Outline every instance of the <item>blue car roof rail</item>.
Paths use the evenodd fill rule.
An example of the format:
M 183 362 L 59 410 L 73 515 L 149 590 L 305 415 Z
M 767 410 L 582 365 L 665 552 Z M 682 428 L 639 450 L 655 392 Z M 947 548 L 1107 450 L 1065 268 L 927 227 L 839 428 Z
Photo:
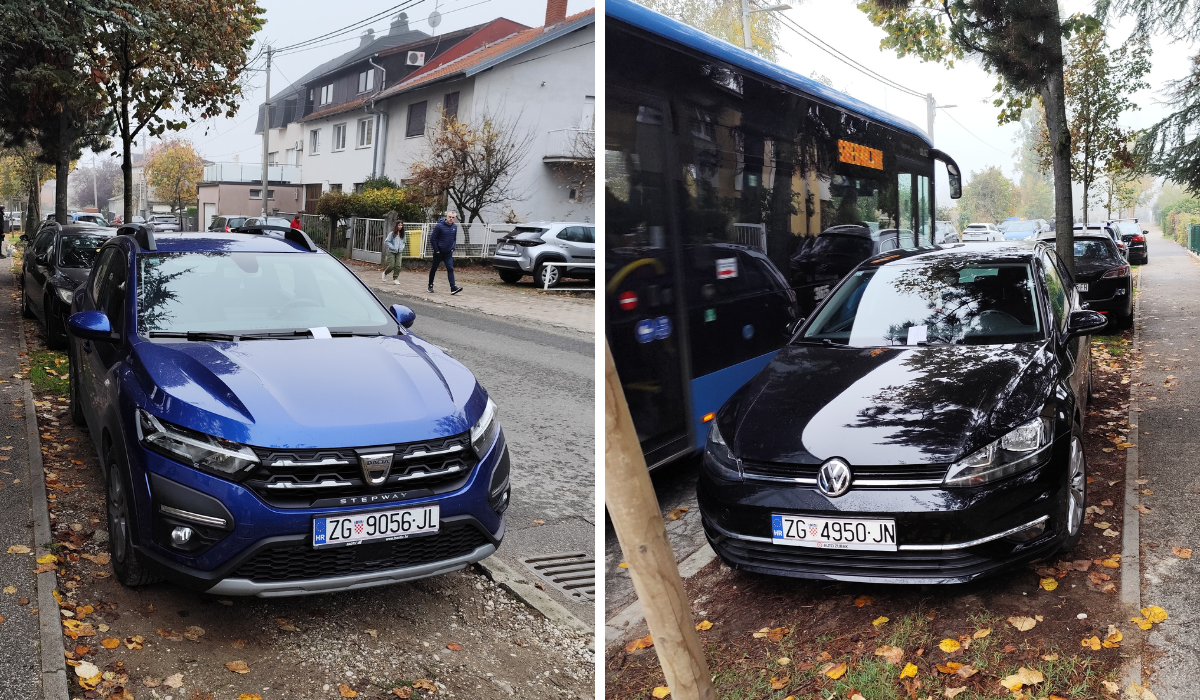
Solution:
M 157 250 L 153 229 L 144 224 L 135 223 L 123 225 L 117 229 L 117 235 L 130 235 L 142 250 L 153 252 Z
M 283 232 L 285 240 L 291 241 L 303 247 L 311 252 L 317 252 L 318 248 L 309 236 L 301 230 L 290 227 L 264 224 L 257 224 L 250 227 L 239 227 L 230 230 L 234 233 L 245 233 L 261 235 L 266 235 L 266 231 L 278 231 Z

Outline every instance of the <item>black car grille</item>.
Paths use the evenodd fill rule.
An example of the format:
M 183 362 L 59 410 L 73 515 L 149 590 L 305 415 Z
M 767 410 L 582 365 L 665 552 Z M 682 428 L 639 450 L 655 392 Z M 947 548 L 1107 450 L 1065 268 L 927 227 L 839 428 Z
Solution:
M 365 495 L 410 493 L 415 497 L 452 491 L 465 484 L 478 460 L 470 444 L 469 432 L 454 436 L 400 444 L 394 447 L 392 467 L 384 484 L 372 488 L 365 482 L 356 449 L 348 448 L 305 450 L 275 450 L 254 448 L 262 464 L 243 484 L 270 504 L 280 507 L 310 507 L 323 500 Z
M 886 488 L 890 487 L 903 488 L 915 482 L 932 481 L 940 482 L 945 476 L 949 465 L 897 465 L 895 466 L 873 466 L 851 467 L 852 484 L 862 488 Z M 744 476 L 748 479 L 774 480 L 802 478 L 816 480 L 821 464 L 801 464 L 744 460 L 742 464 Z M 872 486 L 858 483 L 865 480 L 900 482 L 885 486 Z
M 935 551 L 931 552 L 907 551 L 884 552 L 829 550 L 746 541 L 730 538 L 722 541 L 719 546 L 720 553 L 732 563 L 755 567 L 802 573 L 807 575 L 916 578 L 951 578 L 975 575 L 994 565 L 996 560 L 966 551 Z
M 482 545 L 489 543 L 489 539 L 474 525 L 465 523 L 444 523 L 438 534 L 387 542 L 318 550 L 308 545 L 296 545 L 272 548 L 261 551 L 239 567 L 232 576 L 262 582 L 303 580 L 373 572 L 439 562 L 467 555 Z

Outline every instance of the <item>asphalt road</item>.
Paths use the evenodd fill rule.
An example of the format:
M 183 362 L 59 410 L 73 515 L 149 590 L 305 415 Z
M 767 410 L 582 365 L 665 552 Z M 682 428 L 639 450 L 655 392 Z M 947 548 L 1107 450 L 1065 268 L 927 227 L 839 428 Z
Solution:
M 506 514 L 506 536 L 497 556 L 518 571 L 528 571 L 520 560 L 529 556 L 578 551 L 594 557 L 595 450 L 594 417 L 595 396 L 594 345 L 590 335 L 568 331 L 556 332 L 487 315 L 466 313 L 440 305 L 424 303 L 407 296 L 378 293 L 384 304 L 404 303 L 418 314 L 412 330 L 424 339 L 447 349 L 473 372 L 498 405 L 512 460 L 512 504 Z M 571 599 L 547 584 L 546 591 L 589 626 L 595 620 L 593 602 Z
M 1194 697 L 1200 681 L 1200 641 L 1192 632 L 1200 616 L 1200 589 L 1196 585 L 1199 560 L 1178 558 L 1171 547 L 1200 548 L 1200 521 L 1194 516 L 1200 508 L 1200 474 L 1195 467 L 1195 455 L 1200 452 L 1200 299 L 1200 264 L 1180 246 L 1153 230 L 1148 238 L 1149 263 L 1141 268 L 1141 317 L 1139 321 L 1144 364 L 1138 389 L 1141 412 L 1138 445 L 1141 477 L 1147 480 L 1140 501 L 1151 510 L 1140 518 L 1142 569 L 1142 606 L 1159 605 L 1169 611 L 1170 624 L 1157 625 L 1148 637 L 1152 652 L 1147 665 L 1155 671 L 1149 688 L 1161 699 Z

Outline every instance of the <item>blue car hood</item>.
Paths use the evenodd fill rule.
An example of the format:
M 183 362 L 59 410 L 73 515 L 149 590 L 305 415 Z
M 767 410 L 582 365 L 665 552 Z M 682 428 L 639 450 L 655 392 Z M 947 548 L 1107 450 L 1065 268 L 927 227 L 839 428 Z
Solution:
M 346 447 L 384 445 L 458 434 L 468 430 L 481 413 L 487 397 L 469 370 L 436 347 L 410 334 L 401 336 L 231 342 L 138 343 L 134 348 L 132 368 L 147 397 L 147 409 L 172 423 L 254 446 L 281 448 Z

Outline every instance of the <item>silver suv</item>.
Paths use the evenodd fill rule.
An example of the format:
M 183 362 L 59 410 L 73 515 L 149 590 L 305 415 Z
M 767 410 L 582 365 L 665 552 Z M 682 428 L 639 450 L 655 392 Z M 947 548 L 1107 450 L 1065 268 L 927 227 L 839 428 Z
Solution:
M 536 285 L 554 287 L 564 278 L 595 279 L 595 268 L 545 264 L 550 262 L 595 264 L 595 229 L 593 224 L 570 222 L 536 222 L 517 226 L 513 231 L 497 241 L 493 264 L 504 283 L 517 283 L 524 275 L 532 275 Z

